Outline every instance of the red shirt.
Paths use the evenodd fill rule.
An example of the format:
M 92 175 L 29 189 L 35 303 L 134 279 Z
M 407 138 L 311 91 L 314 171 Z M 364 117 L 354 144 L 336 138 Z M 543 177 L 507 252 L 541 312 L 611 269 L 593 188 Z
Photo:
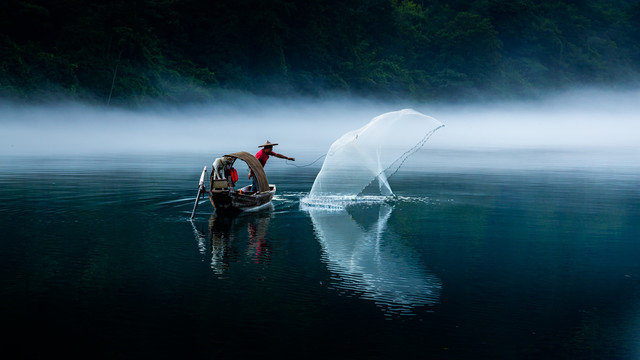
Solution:
M 270 154 L 265 153 L 263 148 L 255 154 L 255 157 L 259 160 L 263 167 L 265 166 L 269 156 L 277 155 L 279 155 L 274 152 L 272 150 Z

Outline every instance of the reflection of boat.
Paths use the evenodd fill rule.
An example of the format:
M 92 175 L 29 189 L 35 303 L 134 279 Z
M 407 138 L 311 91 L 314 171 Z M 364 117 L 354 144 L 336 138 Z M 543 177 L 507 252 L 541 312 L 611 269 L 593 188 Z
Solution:
M 206 173 L 206 166 L 203 170 L 200 180 L 198 194 L 191 218 L 194 216 L 201 194 L 207 192 L 211 203 L 217 211 L 239 211 L 257 208 L 269 203 L 272 199 L 276 191 L 276 186 L 269 183 L 261 163 L 252 155 L 245 151 L 224 155 L 232 159 L 231 167 L 238 158 L 245 162 L 251 170 L 257 184 L 257 191 L 251 191 L 251 185 L 238 189 L 234 189 L 234 183 L 228 175 L 226 179 L 214 179 L 214 171 L 211 172 L 209 189 L 207 190 L 204 184 L 204 180 Z
M 338 280 L 337 288 L 359 294 L 362 298 L 369 299 L 386 306 L 389 313 L 395 312 L 400 314 L 411 313 L 414 307 L 438 303 L 441 286 L 439 279 L 426 271 L 413 251 L 405 246 L 396 235 L 387 231 L 387 222 L 391 215 L 393 208 L 387 205 L 380 205 L 379 208 L 369 206 L 361 208 L 355 205 L 349 208 L 350 213 L 345 209 L 333 210 L 306 208 L 310 215 L 319 241 L 323 249 L 325 260 L 330 271 L 336 275 Z
M 208 221 L 208 236 L 198 229 L 193 221 L 192 224 L 200 252 L 204 257 L 209 251 L 211 256 L 210 265 L 215 274 L 223 274 L 229 269 L 230 263 L 236 262 L 241 258 L 239 247 L 247 246 L 246 254 L 252 257 L 253 263 L 260 263 L 269 258 L 269 245 L 267 241 L 267 230 L 273 212 L 267 211 L 263 212 L 250 212 L 239 214 L 221 213 L 212 213 Z

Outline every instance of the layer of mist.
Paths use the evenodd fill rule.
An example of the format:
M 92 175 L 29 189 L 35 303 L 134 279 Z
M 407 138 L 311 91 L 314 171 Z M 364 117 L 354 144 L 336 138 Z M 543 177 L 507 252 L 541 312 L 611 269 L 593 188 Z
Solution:
M 61 103 L 35 106 L 6 102 L 0 103 L 0 156 L 41 156 L 107 154 L 163 154 L 196 153 L 217 154 L 242 150 L 253 151 L 266 140 L 280 143 L 279 150 L 287 155 L 296 157 L 300 165 L 325 153 L 333 141 L 348 131 L 358 128 L 379 114 L 410 107 L 447 125 L 433 136 L 413 161 L 429 154 L 438 157 L 440 167 L 457 161 L 464 166 L 473 166 L 483 162 L 489 167 L 507 155 L 525 152 L 535 161 L 507 161 L 505 166 L 526 166 L 527 162 L 543 166 L 550 160 L 537 155 L 552 153 L 554 161 L 576 162 L 575 157 L 565 161 L 557 154 L 588 153 L 580 162 L 596 159 L 599 165 L 615 164 L 634 167 L 640 167 L 640 91 L 617 92 L 593 90 L 581 90 L 550 96 L 544 99 L 525 102 L 450 104 L 399 102 L 382 102 L 364 99 L 280 99 L 240 96 L 234 102 L 176 107 L 157 106 L 141 110 L 90 106 L 76 103 Z M 460 153 L 501 153 L 497 158 L 470 158 Z

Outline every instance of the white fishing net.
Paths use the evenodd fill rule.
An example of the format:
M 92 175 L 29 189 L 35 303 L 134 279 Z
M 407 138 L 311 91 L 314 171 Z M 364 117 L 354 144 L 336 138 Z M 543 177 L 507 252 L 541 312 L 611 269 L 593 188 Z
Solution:
M 409 156 L 420 149 L 434 132 L 444 125 L 437 120 L 411 109 L 406 109 L 398 111 L 386 113 L 374 118 L 362 128 L 346 133 L 332 144 L 327 154 L 322 167 L 315 180 L 309 195 L 310 198 L 327 196 L 332 197 L 341 196 L 354 197 L 358 195 L 370 184 L 377 179 L 381 195 L 393 195 L 387 179 L 394 174 Z

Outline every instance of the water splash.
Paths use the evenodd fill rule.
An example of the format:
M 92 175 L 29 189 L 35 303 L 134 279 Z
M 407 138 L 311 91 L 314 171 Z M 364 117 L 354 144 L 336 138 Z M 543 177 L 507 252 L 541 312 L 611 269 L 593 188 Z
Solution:
M 341 211 L 352 205 L 371 205 L 387 203 L 395 198 L 391 196 L 381 196 L 372 195 L 362 196 L 334 195 L 327 195 L 323 196 L 306 196 L 300 199 L 300 206 L 301 210 L 306 211 L 317 209 L 331 211 Z

